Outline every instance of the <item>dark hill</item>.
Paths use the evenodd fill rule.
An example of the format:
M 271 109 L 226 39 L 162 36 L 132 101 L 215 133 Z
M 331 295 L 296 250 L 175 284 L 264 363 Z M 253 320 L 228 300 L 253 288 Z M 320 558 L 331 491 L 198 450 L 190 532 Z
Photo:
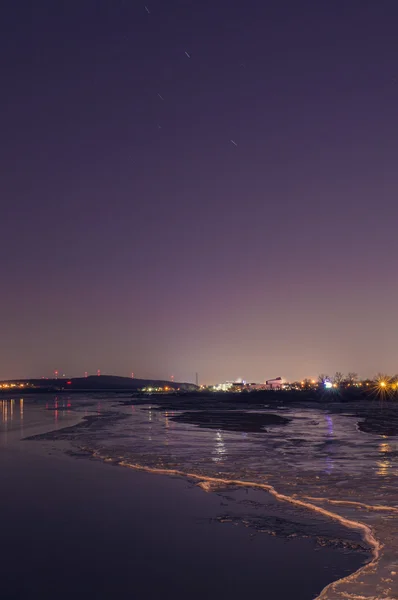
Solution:
M 77 378 L 39 379 L 17 380 L 12 382 L 18 384 L 22 383 L 29 386 L 24 391 L 59 391 L 63 390 L 74 391 L 123 391 L 134 391 L 148 386 L 157 387 L 167 387 L 172 389 L 189 390 L 196 390 L 195 384 L 156 380 L 140 379 L 108 375 L 92 376 Z M 10 393 L 10 388 L 6 391 Z

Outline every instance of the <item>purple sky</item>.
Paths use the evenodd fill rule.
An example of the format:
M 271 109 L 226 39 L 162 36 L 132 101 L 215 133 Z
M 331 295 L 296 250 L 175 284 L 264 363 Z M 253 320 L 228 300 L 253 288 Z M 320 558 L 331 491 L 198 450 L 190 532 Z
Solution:
M 398 5 L 396 0 L 302 0 L 148 0 L 147 11 L 144 2 L 115 0 L 49 1 L 3 3 L 0 10 L 1 132 L 1 209 L 0 378 L 48 376 L 56 369 L 70 376 L 96 372 L 165 378 L 173 374 L 176 380 L 210 382 L 240 377 L 255 381 L 279 375 L 290 379 L 349 369 L 370 377 L 378 371 L 398 372 L 397 304 L 398 210 Z

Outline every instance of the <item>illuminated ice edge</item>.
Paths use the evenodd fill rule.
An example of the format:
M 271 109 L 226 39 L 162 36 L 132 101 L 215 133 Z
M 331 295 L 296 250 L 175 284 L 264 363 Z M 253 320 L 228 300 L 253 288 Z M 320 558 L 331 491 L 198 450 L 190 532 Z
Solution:
M 92 457 L 107 462 L 111 462 L 120 466 L 155 474 L 178 476 L 198 481 L 200 487 L 206 491 L 211 491 L 212 487 L 218 485 L 227 486 L 231 485 L 265 490 L 278 500 L 316 512 L 339 523 L 348 528 L 361 532 L 362 538 L 371 547 L 372 559 L 356 571 L 349 575 L 328 584 L 314 600 L 336 599 L 337 595 L 329 595 L 333 592 L 339 594 L 338 598 L 344 598 L 354 600 L 382 600 L 378 596 L 366 596 L 348 593 L 344 591 L 340 594 L 337 588 L 343 584 L 355 581 L 361 575 L 375 570 L 379 561 L 383 545 L 375 536 L 371 527 L 359 521 L 354 521 L 310 502 L 309 501 L 339 505 L 347 505 L 374 511 L 384 511 L 398 514 L 398 508 L 379 505 L 374 506 L 359 502 L 340 500 L 335 500 L 305 496 L 306 500 L 301 500 L 295 496 L 291 496 L 280 493 L 271 485 L 263 483 L 207 476 L 201 474 L 191 473 L 176 469 L 157 468 L 128 462 L 124 460 L 115 460 L 90 449 L 86 447 L 80 447 L 82 451 L 90 453 Z M 384 596 L 384 600 L 397 600 L 397 597 Z

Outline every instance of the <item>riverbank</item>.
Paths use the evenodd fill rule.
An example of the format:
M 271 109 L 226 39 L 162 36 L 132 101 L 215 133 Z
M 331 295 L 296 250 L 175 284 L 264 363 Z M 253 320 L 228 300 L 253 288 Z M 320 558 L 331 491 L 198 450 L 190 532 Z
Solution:
M 224 495 L 209 494 L 185 480 L 136 472 L 87 460 L 56 455 L 41 455 L 29 452 L 30 442 L 26 442 L 23 451 L 5 451 L 0 458 L 0 466 L 8 491 L 0 497 L 1 514 L 8 514 L 2 529 L 2 543 L 8 550 L 2 561 L 2 597 L 8 600 L 28 597 L 39 600 L 56 597 L 61 599 L 94 597 L 98 599 L 159 597 L 165 594 L 176 599 L 228 598 L 232 600 L 264 594 L 279 599 L 311 600 L 329 581 L 356 569 L 364 558 L 363 554 L 326 546 L 316 553 L 313 540 L 300 537 L 273 536 L 246 526 L 247 509 L 233 498 L 233 490 Z M 259 503 L 250 490 L 244 496 L 243 502 Z M 343 532 L 337 525 L 330 533 L 337 539 Z M 278 504 L 267 510 L 278 514 Z M 265 520 L 267 515 L 258 509 Z
M 311 600 L 328 584 L 357 570 L 370 556 L 359 534 L 324 516 L 279 500 L 263 489 L 237 485 L 205 486 L 202 478 L 161 476 L 120 467 L 124 460 L 116 459 L 122 442 L 131 446 L 131 440 L 139 434 L 148 436 L 144 424 L 132 416 L 152 419 L 148 412 L 128 413 L 116 409 L 113 398 L 94 407 L 91 399 L 86 402 L 91 411 L 75 426 L 71 422 L 83 416 L 85 400 L 80 398 L 76 413 L 51 409 L 46 397 L 42 406 L 26 404 L 23 413 L 24 430 L 32 432 L 31 419 L 36 426 L 40 410 L 48 428 L 46 433 L 37 429 L 35 439 L 5 444 L 0 455 L 0 467 L 7 485 L 6 492 L 0 498 L 0 510 L 7 515 L 2 532 L 3 543 L 10 551 L 3 562 L 3 598 L 17 600 L 28 596 L 34 599 L 61 598 L 157 597 L 166 593 L 177 600 L 227 597 L 232 600 L 264 594 L 279 600 Z M 108 445 L 103 458 L 98 451 L 94 461 L 86 451 L 77 450 L 89 442 L 99 448 Z M 70 426 L 49 432 L 51 418 L 59 424 L 64 412 Z M 5 423 L 17 431 L 21 412 L 14 410 L 13 420 Z M 155 440 L 146 442 L 144 450 L 148 452 Z M 111 461 L 106 458 L 109 448 L 113 452 Z M 23 567 L 24 577 L 18 576 Z

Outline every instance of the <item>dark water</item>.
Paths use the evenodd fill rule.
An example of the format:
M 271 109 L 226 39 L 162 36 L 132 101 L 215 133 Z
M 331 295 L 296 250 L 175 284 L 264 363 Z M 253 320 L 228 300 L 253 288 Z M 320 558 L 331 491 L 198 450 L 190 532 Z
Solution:
M 266 493 L 249 489 L 230 490 L 207 493 L 186 479 L 142 473 L 90 459 L 66 455 L 67 443 L 55 441 L 19 441 L 22 433 L 28 435 L 40 429 L 61 428 L 76 417 L 68 407 L 55 416 L 40 403 L 30 404 L 25 400 L 22 411 L 18 403 L 7 407 L 7 420 L 3 415 L 0 451 L 1 490 L 0 499 L 2 558 L 1 565 L 1 599 L 12 599 L 161 598 L 187 599 L 252 598 L 311 600 L 330 582 L 356 570 L 364 561 L 364 553 L 346 552 L 332 544 L 334 539 L 349 537 L 354 544 L 358 539 L 340 526 L 289 507 L 282 510 L 280 504 Z M 317 531 L 331 546 L 321 547 L 315 543 Z M 83 400 L 79 410 L 85 410 Z

